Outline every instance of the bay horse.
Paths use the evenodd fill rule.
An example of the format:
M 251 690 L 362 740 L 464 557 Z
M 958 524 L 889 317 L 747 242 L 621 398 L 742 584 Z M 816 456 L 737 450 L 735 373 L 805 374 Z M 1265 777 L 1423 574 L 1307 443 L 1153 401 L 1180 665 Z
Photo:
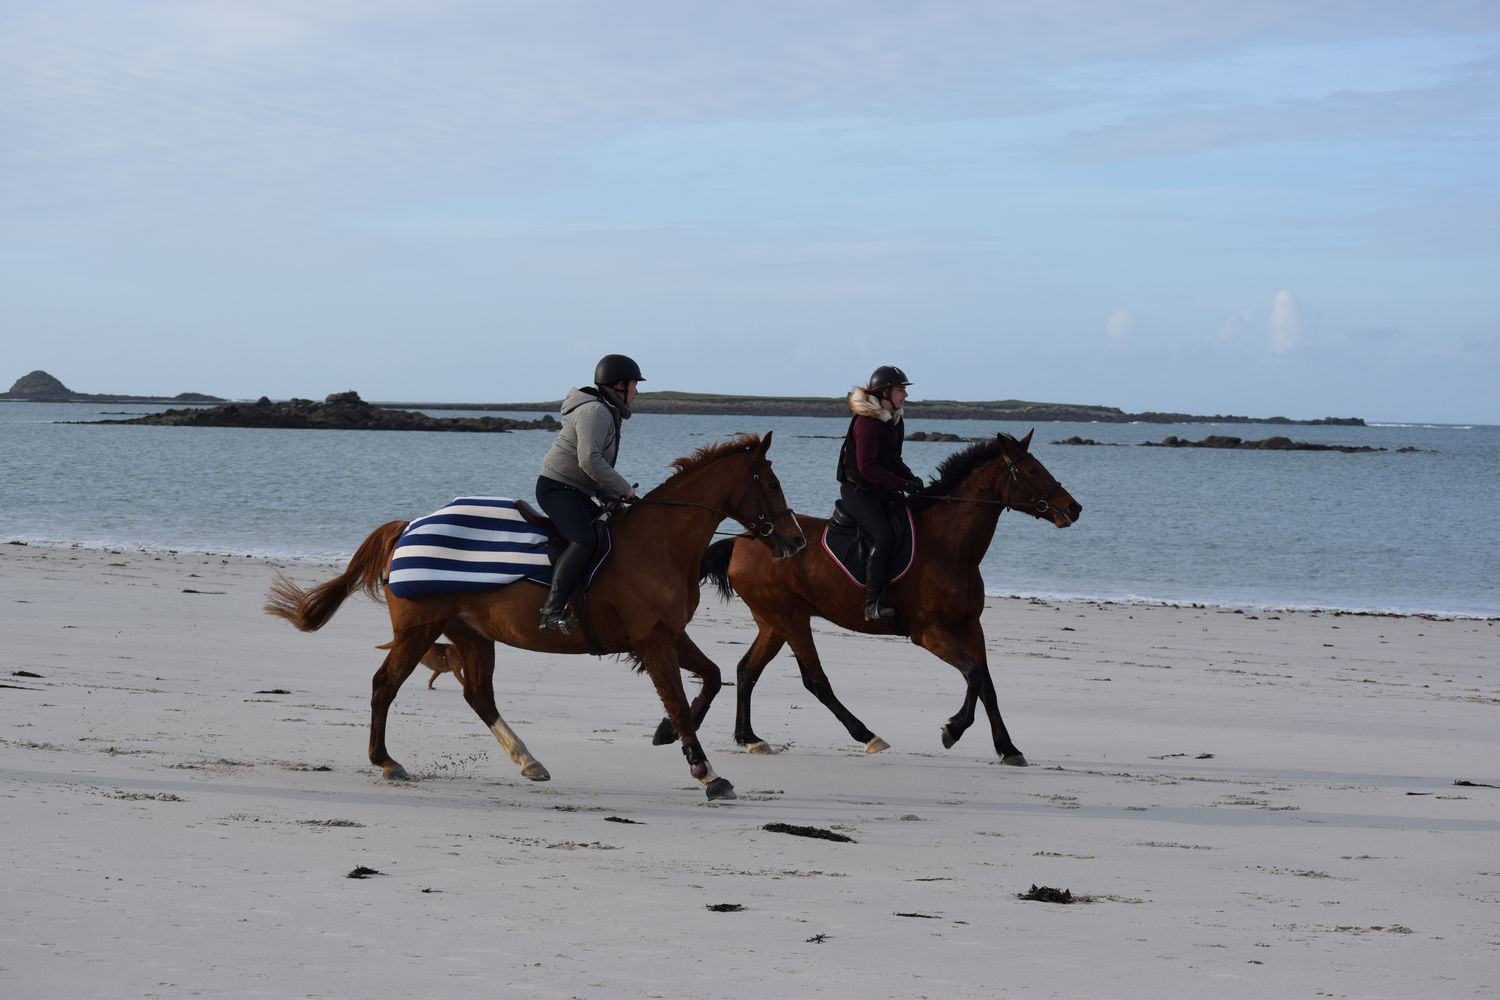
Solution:
M 747 434 L 676 460 L 667 480 L 612 516 L 613 550 L 586 592 L 592 628 L 568 634 L 539 632 L 536 622 L 547 588 L 519 582 L 488 590 L 398 598 L 384 582 L 395 545 L 408 522 L 394 521 L 377 528 L 359 547 L 343 574 L 305 591 L 278 573 L 264 610 L 306 632 L 321 628 L 356 590 L 388 604 L 394 636 L 385 659 L 373 677 L 369 759 L 389 779 L 409 777 L 386 748 L 387 713 L 400 687 L 442 633 L 450 639 L 463 665 L 463 696 L 527 778 L 546 781 L 548 773 L 501 718 L 494 696 L 495 642 L 538 652 L 624 654 L 651 679 L 680 739 L 691 774 L 704 785 L 709 800 L 735 798 L 732 785 L 713 771 L 695 733 L 721 683 L 718 669 L 683 632 L 699 600 L 698 561 L 721 520 L 735 520 L 763 544 L 770 559 L 787 558 L 805 546 L 805 539 L 766 457 L 773 436 Z M 683 689 L 682 669 L 701 677 L 701 691 L 690 706 Z
M 965 679 L 965 696 L 960 709 L 940 730 L 943 747 L 951 748 L 975 720 L 976 703 L 984 703 L 997 752 L 1006 765 L 1027 766 L 1026 758 L 1012 741 L 1002 719 L 988 664 L 980 618 L 986 600 L 978 564 L 991 543 L 1000 513 L 1012 509 L 1064 528 L 1076 522 L 1083 508 L 1029 451 L 1032 433 L 1019 440 L 1004 432 L 950 455 L 939 466 L 936 479 L 909 501 L 917 538 L 911 570 L 888 591 L 911 641 L 958 669 Z M 720 540 L 706 551 L 700 565 L 701 579 L 713 581 L 725 599 L 738 592 L 758 625 L 758 635 L 737 665 L 735 740 L 753 753 L 774 752 L 751 726 L 751 699 L 761 672 L 786 643 L 791 646 L 805 686 L 872 755 L 889 747 L 838 700 L 818 658 L 809 621 L 816 616 L 858 633 L 893 634 L 889 625 L 864 620 L 864 593 L 820 545 L 825 519 L 800 515 L 815 542 L 793 558 L 773 562 L 764 551 L 741 536 Z M 656 735 L 659 743 L 670 739 L 671 721 L 664 719 Z

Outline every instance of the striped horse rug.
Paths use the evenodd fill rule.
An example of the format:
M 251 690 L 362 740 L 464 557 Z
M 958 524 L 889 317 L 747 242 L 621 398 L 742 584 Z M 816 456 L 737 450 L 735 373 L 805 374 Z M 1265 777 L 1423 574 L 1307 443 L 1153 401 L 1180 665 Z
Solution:
M 523 518 L 512 499 L 497 497 L 460 497 L 436 512 L 410 522 L 398 540 L 389 569 L 389 584 L 392 594 L 400 598 L 489 589 L 527 578 L 549 585 L 552 572 L 547 553 L 547 537 Z

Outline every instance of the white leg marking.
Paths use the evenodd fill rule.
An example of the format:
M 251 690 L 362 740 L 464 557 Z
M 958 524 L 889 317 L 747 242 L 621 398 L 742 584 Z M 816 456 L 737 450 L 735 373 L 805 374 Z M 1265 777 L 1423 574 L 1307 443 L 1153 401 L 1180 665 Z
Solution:
M 550 775 L 545 767 L 533 757 L 523 742 L 501 717 L 490 728 L 497 740 L 505 750 L 512 761 L 520 767 L 523 776 L 536 781 L 550 780 Z

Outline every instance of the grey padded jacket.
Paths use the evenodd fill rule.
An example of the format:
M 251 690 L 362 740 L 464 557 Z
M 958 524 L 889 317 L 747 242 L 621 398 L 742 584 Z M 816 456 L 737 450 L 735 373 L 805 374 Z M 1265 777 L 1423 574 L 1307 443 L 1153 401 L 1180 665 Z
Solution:
M 562 428 L 542 462 L 542 475 L 570 485 L 592 496 L 607 499 L 626 496 L 632 487 L 614 468 L 619 446 L 619 434 L 615 411 L 594 392 L 573 387 L 564 400 L 560 410 Z M 628 410 L 620 416 L 628 419 Z

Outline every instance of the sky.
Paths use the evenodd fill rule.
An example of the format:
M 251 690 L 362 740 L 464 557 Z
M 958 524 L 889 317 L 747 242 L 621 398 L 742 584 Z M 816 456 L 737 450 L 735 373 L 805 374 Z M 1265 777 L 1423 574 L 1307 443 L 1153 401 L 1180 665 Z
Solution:
M 374 401 L 506 402 L 560 399 L 607 352 L 633 355 L 652 390 L 836 397 L 888 362 L 908 371 L 914 399 L 1025 400 L 1205 414 L 1500 424 L 1500 12 L 1495 0 L 1132 0 L 833 0 L 736 4 L 683 0 L 134 0 L 0 0 L 0 386 L 41 368 L 79 392 L 317 399 L 351 389 Z

